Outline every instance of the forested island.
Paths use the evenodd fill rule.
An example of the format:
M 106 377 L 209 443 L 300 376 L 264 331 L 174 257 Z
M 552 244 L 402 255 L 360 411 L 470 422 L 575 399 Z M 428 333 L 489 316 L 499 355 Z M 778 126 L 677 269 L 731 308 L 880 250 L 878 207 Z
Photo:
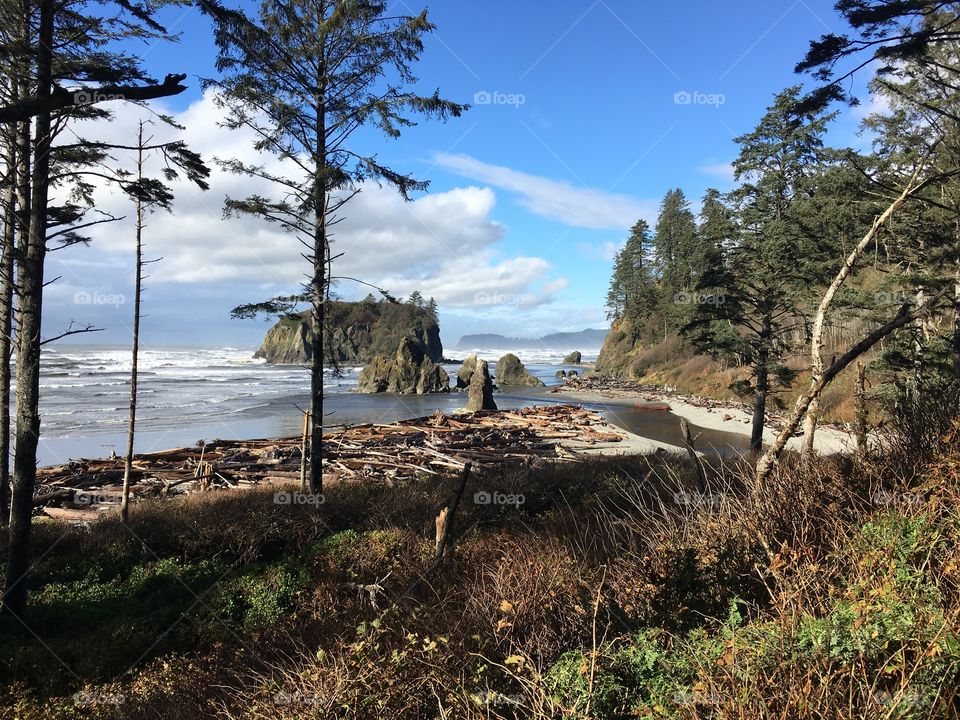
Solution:
M 440 8 L 454 35 L 434 25 L 435 14 L 378 0 L 262 0 L 249 7 L 216 1 L 0 1 L 0 719 L 381 718 L 627 720 L 629 718 L 919 719 L 960 717 L 960 5 L 926 0 L 840 0 L 831 8 L 796 4 L 772 25 L 759 21 L 759 40 L 728 26 L 762 7 L 698 9 L 709 32 L 692 26 L 686 9 L 557 3 L 550 13 L 516 5 Z M 772 88 L 731 134 L 732 163 L 694 170 L 686 149 L 727 100 L 720 93 L 681 90 L 689 58 L 715 69 L 696 47 L 716 34 L 735 50 L 721 78 L 749 74 L 735 87 L 745 94 L 782 64 L 792 81 Z M 205 349 L 214 360 L 173 370 L 164 352 L 142 367 L 141 334 L 173 314 L 172 344 L 206 307 L 179 297 L 200 297 L 241 323 L 267 317 L 260 348 Z M 506 156 L 534 147 L 580 186 L 455 154 L 473 134 L 493 137 Z M 738 67 L 798 5 L 817 21 L 797 56 L 752 58 Z M 130 301 L 85 290 L 72 294 L 76 318 L 51 328 L 48 311 L 98 267 L 129 275 Z M 105 418 L 81 453 L 47 465 L 37 462 L 52 427 L 79 427 L 79 413 Z M 618 187 L 661 143 L 671 149 L 649 206 Z M 112 306 L 124 346 L 74 350 L 63 342 L 104 330 L 81 315 Z M 610 128 L 622 116 L 664 115 L 665 130 L 639 142 Z M 163 440 L 200 406 L 214 418 L 194 444 L 171 447 Z M 180 136 L 205 107 L 217 118 L 189 146 Z M 448 359 L 440 339 L 442 321 L 471 355 Z M 171 266 L 163 302 L 147 293 L 153 272 Z M 129 229 L 122 261 L 99 226 Z M 515 93 L 477 85 L 507 66 Z M 855 115 L 865 140 L 854 143 L 835 126 Z M 108 125 L 126 110 L 137 114 L 135 136 Z M 196 63 L 210 76 L 189 77 L 157 63 Z M 624 173 L 599 165 L 604 150 L 631 161 Z M 223 388 L 220 396 L 192 397 L 199 377 Z M 170 110 L 194 83 L 203 88 L 192 106 Z M 508 245 L 505 217 L 521 228 L 522 246 Z M 724 177 L 688 196 L 697 173 Z M 271 412 L 284 415 L 272 435 L 256 423 Z M 501 215 L 492 186 L 517 196 Z M 593 23 L 629 30 L 629 47 Z M 639 33 L 664 33 L 663 57 Z M 181 24 L 191 46 L 171 51 Z

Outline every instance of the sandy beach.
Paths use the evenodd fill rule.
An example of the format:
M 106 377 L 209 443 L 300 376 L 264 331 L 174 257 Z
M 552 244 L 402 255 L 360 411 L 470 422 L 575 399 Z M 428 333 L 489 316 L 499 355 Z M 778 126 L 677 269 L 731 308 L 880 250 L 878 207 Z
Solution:
M 753 417 L 744 408 L 733 403 L 709 401 L 713 407 L 703 407 L 679 396 L 668 393 L 652 391 L 635 392 L 619 390 L 583 390 L 570 388 L 557 391 L 557 396 L 581 403 L 605 403 L 627 407 L 650 403 L 664 403 L 669 405 L 671 414 L 685 419 L 692 424 L 704 429 L 738 434 L 749 437 Z M 816 433 L 815 446 L 818 452 L 825 454 L 841 453 L 855 450 L 855 439 L 851 434 L 829 427 L 819 427 Z M 772 442 L 780 431 L 768 422 L 764 432 L 764 443 Z M 799 449 L 802 438 L 796 435 L 788 443 L 788 449 Z M 672 450 L 677 447 L 659 443 L 654 443 Z

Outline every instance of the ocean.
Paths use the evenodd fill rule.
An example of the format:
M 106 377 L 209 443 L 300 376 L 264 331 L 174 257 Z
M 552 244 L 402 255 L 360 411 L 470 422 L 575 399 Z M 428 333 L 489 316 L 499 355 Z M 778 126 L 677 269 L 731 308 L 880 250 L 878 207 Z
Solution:
M 136 451 L 143 452 L 193 444 L 201 440 L 288 436 L 298 434 L 303 424 L 300 410 L 309 404 L 309 374 L 306 368 L 292 365 L 271 365 L 253 358 L 255 348 L 224 347 L 220 348 L 167 347 L 144 349 L 140 351 Z M 61 344 L 43 349 L 41 380 L 41 440 L 37 458 L 41 465 L 58 464 L 74 458 L 102 456 L 125 451 L 131 360 L 129 348 Z M 344 368 L 342 378 L 326 373 L 325 388 L 330 424 L 389 421 L 431 413 L 438 408 L 451 410 L 464 405 L 466 400 L 459 394 L 418 398 L 353 394 L 361 368 Z M 563 353 L 538 349 L 517 352 L 533 373 L 551 385 Z M 477 348 L 482 357 L 494 359 L 509 351 L 495 348 Z M 507 408 L 529 404 L 529 399 L 505 400 Z M 458 365 L 447 365 L 446 370 L 455 378 Z M 460 359 L 473 351 L 453 352 Z M 595 359 L 595 352 L 584 359 Z
M 202 440 L 267 438 L 299 435 L 302 427 L 301 409 L 309 406 L 309 373 L 303 366 L 273 365 L 252 358 L 255 348 L 217 348 L 171 347 L 145 349 L 140 352 L 136 453 L 193 445 Z M 129 348 L 61 344 L 43 350 L 41 381 L 41 439 L 38 449 L 39 465 L 60 464 L 76 458 L 101 457 L 125 453 L 131 359 Z M 467 398 L 461 393 L 415 396 L 355 394 L 360 368 L 343 368 L 341 377 L 325 374 L 325 426 L 386 422 L 429 415 L 438 409 L 449 412 L 464 406 Z M 593 406 L 615 423 L 645 437 L 675 444 L 679 441 L 678 419 L 670 414 L 600 404 Z M 563 352 L 541 349 L 474 348 L 447 352 L 460 360 L 473 351 L 491 362 L 491 372 L 495 372 L 495 359 L 514 351 L 533 374 L 550 386 L 556 384 L 556 370 L 583 369 L 562 365 Z M 513 388 L 494 396 L 501 410 L 567 400 L 542 388 Z M 705 437 L 721 446 L 738 444 L 726 432 Z M 584 362 L 593 362 L 598 352 L 584 352 Z M 454 379 L 459 366 L 452 364 L 445 368 Z

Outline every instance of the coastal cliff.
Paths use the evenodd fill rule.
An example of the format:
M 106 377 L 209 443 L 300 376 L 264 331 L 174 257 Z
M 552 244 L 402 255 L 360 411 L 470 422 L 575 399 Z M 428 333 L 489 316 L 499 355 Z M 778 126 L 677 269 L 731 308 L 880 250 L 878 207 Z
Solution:
M 344 364 L 366 365 L 379 355 L 392 356 L 403 339 L 409 339 L 426 356 L 434 362 L 442 361 L 443 353 L 438 323 L 426 309 L 408 303 L 364 302 L 332 302 L 329 307 L 332 338 L 326 351 L 328 359 Z M 283 318 L 268 331 L 260 348 L 253 356 L 277 364 L 290 364 L 305 363 L 311 360 L 312 330 L 308 311 Z

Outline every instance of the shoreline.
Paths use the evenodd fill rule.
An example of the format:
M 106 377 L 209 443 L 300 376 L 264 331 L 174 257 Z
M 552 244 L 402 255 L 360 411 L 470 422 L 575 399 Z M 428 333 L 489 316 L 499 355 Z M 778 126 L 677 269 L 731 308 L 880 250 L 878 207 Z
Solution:
M 746 437 L 750 436 L 752 415 L 741 406 L 731 402 L 718 401 L 707 398 L 688 398 L 661 389 L 637 390 L 566 389 L 564 385 L 558 387 L 556 394 L 581 403 L 608 403 L 612 405 L 627 407 L 641 407 L 645 404 L 662 403 L 669 406 L 669 412 L 703 429 L 734 433 Z M 814 445 L 817 452 L 828 455 L 856 451 L 856 441 L 852 435 L 832 427 L 822 425 L 817 428 Z M 780 430 L 767 418 L 763 438 L 765 444 L 774 442 Z M 796 435 L 787 442 L 787 449 L 798 450 L 803 436 Z

